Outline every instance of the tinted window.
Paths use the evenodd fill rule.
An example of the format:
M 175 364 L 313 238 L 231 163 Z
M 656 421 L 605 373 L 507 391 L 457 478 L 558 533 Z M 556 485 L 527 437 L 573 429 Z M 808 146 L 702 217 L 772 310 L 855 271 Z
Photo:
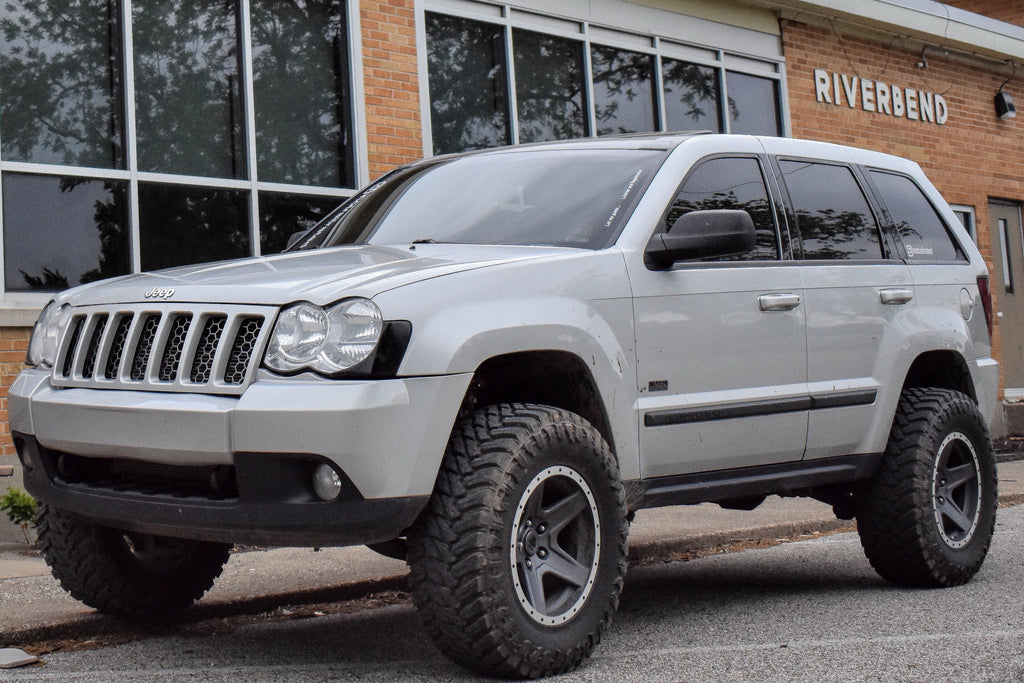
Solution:
M 728 95 L 728 109 L 731 133 L 776 136 L 781 134 L 778 106 L 778 84 L 776 80 L 730 71 L 726 75 L 726 84 Z
M 647 150 L 611 150 L 543 151 L 539 150 L 468 156 L 439 162 L 432 161 L 394 172 L 344 204 L 324 228 L 332 231 L 323 246 L 356 243 L 403 246 L 419 240 L 468 244 L 547 245 L 596 249 L 608 246 L 666 153 Z M 318 235 L 302 244 L 316 245 L 321 241 Z
M 5 283 L 7 291 L 53 291 L 129 272 L 127 217 L 128 181 L 90 180 L 81 178 L 3 173 L 3 200 Z
M 798 161 L 780 161 L 780 166 L 796 215 L 798 229 L 802 239 L 805 259 L 878 259 L 883 257 L 878 227 L 870 208 L 851 170 L 844 166 Z
M 247 256 L 251 254 L 248 221 L 248 193 L 238 190 L 202 188 L 165 184 L 139 183 L 139 195 L 141 264 L 143 270 L 147 270 Z
M 501 26 L 427 12 L 426 19 L 428 77 L 431 108 L 431 128 L 434 154 L 441 154 L 509 144 L 507 86 L 504 31 Z
M 729 158 L 713 159 L 702 163 L 685 181 L 667 215 L 666 230 L 681 216 L 691 211 L 718 209 L 735 209 L 747 211 L 754 223 L 756 231 L 756 245 L 753 251 L 739 257 L 732 257 L 727 260 L 769 260 L 778 258 L 778 250 L 775 225 L 771 206 L 758 160 L 751 158 Z
M 546 35 L 529 31 L 515 30 L 513 34 L 516 90 L 520 142 L 531 142 L 574 138 L 586 135 L 585 118 L 583 55 L 582 44 L 578 41 Z
M 907 177 L 884 172 L 872 171 L 871 175 L 886 205 L 902 241 L 909 260 L 931 261 L 936 260 L 956 260 L 959 254 L 944 224 L 934 208 L 916 184 Z
M 597 135 L 651 131 L 655 130 L 654 70 L 654 58 L 649 55 L 607 47 L 593 46 L 591 54 Z

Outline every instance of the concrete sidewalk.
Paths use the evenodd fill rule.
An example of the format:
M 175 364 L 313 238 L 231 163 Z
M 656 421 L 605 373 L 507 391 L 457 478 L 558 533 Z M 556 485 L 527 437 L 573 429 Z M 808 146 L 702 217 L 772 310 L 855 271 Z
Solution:
M 188 620 L 260 613 L 294 605 L 308 605 L 360 598 L 386 590 L 405 590 L 406 567 L 403 562 L 383 557 L 362 546 L 319 550 L 286 548 L 235 552 L 212 590 L 189 612 Z M 752 512 L 724 510 L 713 504 L 639 510 L 630 532 L 630 559 L 633 564 L 697 556 L 843 530 L 853 530 L 853 523 L 835 519 L 829 506 L 809 499 L 772 497 Z M 89 637 L 125 629 L 124 622 L 101 615 L 72 599 L 56 584 L 42 558 L 32 554 L 25 544 L 0 543 L 0 647 L 30 647 L 38 641 Z M 999 463 L 999 499 L 1003 505 L 1024 503 L 1024 459 Z

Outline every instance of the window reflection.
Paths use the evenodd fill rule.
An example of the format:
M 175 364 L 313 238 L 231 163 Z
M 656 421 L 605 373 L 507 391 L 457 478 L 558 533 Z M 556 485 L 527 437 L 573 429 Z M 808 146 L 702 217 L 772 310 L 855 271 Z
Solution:
M 881 244 L 877 223 L 864 195 L 849 168 L 844 166 L 797 161 L 780 161 L 779 163 L 794 209 L 806 259 L 878 259 L 882 257 Z
M 140 170 L 147 171 L 217 177 L 240 178 L 245 176 L 244 141 L 239 79 L 236 3 L 232 0 L 150 0 L 134 3 L 132 11 L 136 94 L 137 144 Z
M 343 198 L 261 192 L 259 198 L 261 254 L 273 254 L 283 251 L 292 235 L 312 227 L 343 201 Z
M 516 90 L 520 142 L 531 142 L 573 138 L 586 136 L 582 46 L 579 42 L 529 31 L 515 30 L 513 34 Z
M 68 0 L 4 0 L 0 17 L 0 141 L 4 160 L 110 168 L 124 168 L 122 105 L 120 3 L 115 0 L 85 3 Z
M 146 270 L 247 256 L 251 254 L 248 224 L 248 194 L 243 191 L 158 184 L 140 183 L 139 191 L 141 266 Z
M 129 272 L 127 225 L 127 182 L 90 180 L 80 178 L 4 173 L 2 182 L 4 234 L 5 285 L 7 291 L 53 291 Z
M 718 70 L 713 68 L 671 59 L 662 59 L 662 77 L 665 101 L 666 129 L 670 131 L 703 130 L 721 132 L 722 128 L 719 101 L 719 85 Z
M 728 71 L 725 76 L 729 102 L 730 132 L 738 134 L 768 135 L 773 136 L 781 135 L 780 120 L 778 108 L 778 85 L 775 80 L 736 72 Z
M 650 55 L 600 46 L 593 46 L 591 54 L 597 135 L 652 131 L 656 129 L 654 87 L 654 59 Z
M 354 186 L 349 98 L 349 68 L 345 3 L 339 0 L 315 0 L 299 3 L 252 0 L 251 5 L 252 43 L 257 157 L 260 180 L 340 187 Z
M 441 154 L 509 144 L 507 88 L 504 30 L 499 26 L 440 14 L 426 13 L 428 76 L 431 105 L 431 128 L 434 154 Z

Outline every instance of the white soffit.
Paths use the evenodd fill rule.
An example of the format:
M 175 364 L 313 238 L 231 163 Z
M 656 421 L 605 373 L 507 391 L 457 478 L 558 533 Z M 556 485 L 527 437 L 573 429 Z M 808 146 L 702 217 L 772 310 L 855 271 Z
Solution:
M 812 17 L 830 17 L 853 24 L 895 35 L 907 36 L 924 42 L 998 60 L 1024 61 L 1024 28 L 931 0 L 752 0 L 752 4 L 773 7 L 782 11 L 783 18 L 813 22 Z

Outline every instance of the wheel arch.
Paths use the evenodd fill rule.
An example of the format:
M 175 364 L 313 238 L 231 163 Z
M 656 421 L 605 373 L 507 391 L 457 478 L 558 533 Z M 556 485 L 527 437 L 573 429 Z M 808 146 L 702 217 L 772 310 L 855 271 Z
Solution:
M 907 371 L 902 389 L 931 387 L 956 390 L 965 394 L 977 403 L 978 395 L 967 362 L 959 352 L 951 350 L 932 350 L 920 354 L 913 361 Z

